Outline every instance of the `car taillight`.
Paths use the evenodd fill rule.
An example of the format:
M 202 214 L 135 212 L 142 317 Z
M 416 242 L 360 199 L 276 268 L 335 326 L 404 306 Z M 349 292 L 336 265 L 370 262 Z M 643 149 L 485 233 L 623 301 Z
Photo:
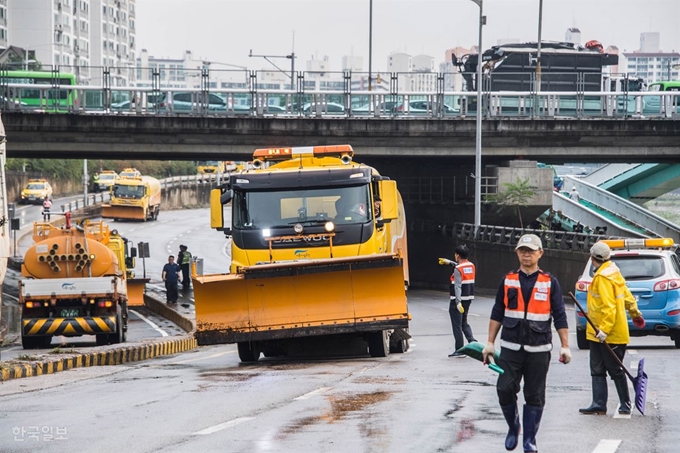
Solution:
M 577 317 L 578 316 L 582 318 L 584 318 L 585 317 L 583 312 L 579 311 L 581 310 L 576 310 Z
M 672 280 L 661 281 L 656 283 L 654 286 L 653 290 L 656 291 L 664 291 L 671 290 L 680 289 L 680 279 L 670 279 Z
M 162 102 L 158 105 L 161 107 L 166 107 L 166 103 L 164 102 Z
M 404 106 L 402 105 L 401 105 L 397 107 L 396 110 L 397 111 L 401 112 L 402 111 L 404 110 Z
M 579 291 L 587 291 L 590 283 L 586 281 L 578 281 L 576 284 L 576 290 Z
M 679 314 L 680 314 L 680 309 L 675 309 L 677 310 L 672 310 L 667 313 L 667 316 L 675 316 Z

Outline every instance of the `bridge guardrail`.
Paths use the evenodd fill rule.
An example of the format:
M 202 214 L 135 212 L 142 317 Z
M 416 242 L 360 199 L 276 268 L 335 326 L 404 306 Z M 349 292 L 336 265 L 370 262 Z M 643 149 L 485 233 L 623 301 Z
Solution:
M 210 183 L 217 183 L 217 174 L 198 174 L 196 175 L 186 175 L 164 178 L 159 180 L 162 189 L 177 187 L 188 185 L 194 185 Z M 110 200 L 110 192 L 102 192 L 98 193 L 91 193 L 87 195 L 86 199 L 78 199 L 61 205 L 62 211 L 74 211 L 89 206 L 101 203 Z M 222 176 L 227 177 L 226 174 Z
M 458 239 L 471 240 L 511 246 L 516 246 L 520 237 L 525 234 L 534 234 L 541 238 L 544 250 L 567 250 L 588 253 L 593 244 L 602 239 L 614 239 L 620 237 L 594 234 L 559 231 L 484 225 L 480 225 L 479 230 L 475 234 L 475 225 L 467 223 L 455 223 L 450 225 L 428 220 L 409 221 L 409 229 L 412 231 L 433 233 Z
M 339 88 L 327 89 L 307 88 L 306 83 L 298 89 L 264 89 L 258 84 L 225 84 L 238 87 L 216 89 L 131 87 L 83 85 L 38 84 L 4 83 L 0 77 L 0 105 L 3 110 L 42 113 L 70 113 L 99 115 L 172 116 L 176 115 L 229 117 L 240 116 L 269 118 L 278 117 L 321 118 L 460 119 L 477 116 L 476 93 L 468 91 L 408 91 L 397 88 L 393 91 L 353 89 L 351 84 Z M 482 110 L 485 117 L 540 118 L 626 118 L 630 119 L 661 118 L 680 119 L 680 91 L 540 91 L 484 91 Z M 60 90 L 62 100 L 54 99 L 54 89 Z M 34 98 L 21 97 L 30 91 Z

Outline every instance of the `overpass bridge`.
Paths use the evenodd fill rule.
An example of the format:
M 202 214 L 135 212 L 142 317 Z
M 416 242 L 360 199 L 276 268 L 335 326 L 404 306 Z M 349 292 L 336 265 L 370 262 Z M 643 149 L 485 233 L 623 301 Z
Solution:
M 280 147 L 350 143 L 361 158 L 397 158 L 411 161 L 415 158 L 444 159 L 473 162 L 475 153 L 475 117 L 440 118 L 436 117 L 380 118 L 372 117 L 279 117 L 192 115 L 96 114 L 79 112 L 56 114 L 16 111 L 4 111 L 3 120 L 8 138 L 7 149 L 8 157 L 40 158 L 145 159 L 204 160 L 248 160 L 255 148 L 276 146 Z M 483 120 L 483 164 L 490 165 L 513 159 L 525 159 L 551 163 L 576 162 L 624 162 L 673 163 L 680 154 L 680 121 L 666 118 L 639 119 L 585 118 L 539 118 L 491 117 Z

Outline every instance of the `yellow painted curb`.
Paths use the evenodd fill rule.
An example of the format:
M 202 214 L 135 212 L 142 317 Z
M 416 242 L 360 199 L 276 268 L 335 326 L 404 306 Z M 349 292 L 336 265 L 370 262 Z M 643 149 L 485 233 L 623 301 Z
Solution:
M 116 365 L 148 359 L 192 350 L 198 347 L 196 338 L 192 336 L 183 336 L 150 343 L 128 346 L 119 346 L 114 349 L 78 354 L 73 356 L 30 362 L 23 362 L 11 361 L 0 363 L 0 381 L 55 373 L 61 371 L 76 368 L 93 366 Z

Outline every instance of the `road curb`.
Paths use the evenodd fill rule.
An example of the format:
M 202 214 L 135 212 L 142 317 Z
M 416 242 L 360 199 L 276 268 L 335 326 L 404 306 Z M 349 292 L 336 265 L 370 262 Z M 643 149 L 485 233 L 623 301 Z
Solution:
M 145 293 L 144 298 L 144 306 L 160 316 L 174 323 L 181 328 L 192 335 L 195 330 L 195 321 L 185 316 L 169 306 L 165 303 Z
M 144 360 L 191 350 L 197 348 L 197 339 L 190 334 L 182 337 L 131 346 L 120 346 L 113 349 L 78 354 L 67 357 L 22 363 L 18 363 L 15 361 L 0 363 L 0 382 L 21 378 L 50 374 L 76 368 L 95 366 L 116 365 Z

